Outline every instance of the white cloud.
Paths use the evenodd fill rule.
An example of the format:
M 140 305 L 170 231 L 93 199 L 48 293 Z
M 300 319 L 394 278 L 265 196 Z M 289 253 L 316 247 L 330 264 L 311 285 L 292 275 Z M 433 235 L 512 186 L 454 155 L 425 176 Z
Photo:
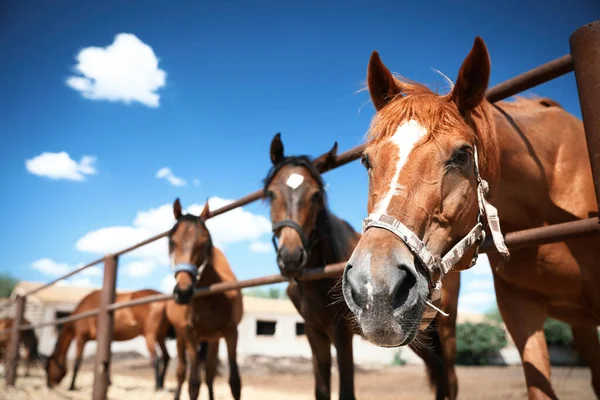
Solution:
M 193 179 L 193 185 L 197 187 L 200 186 L 201 183 L 200 180 L 196 179 Z
M 76 55 L 77 64 L 73 67 L 77 74 L 68 78 L 66 84 L 73 89 L 79 91 L 86 98 L 96 100 L 120 101 L 125 103 L 138 102 L 150 107 L 159 107 L 160 96 L 156 91 L 165 86 L 166 78 L 166 72 L 158 67 L 159 60 L 151 47 L 132 34 L 126 33 L 121 33 L 116 35 L 113 43 L 105 47 L 90 47 L 84 48 Z
M 68 264 L 55 262 L 54 260 L 47 258 L 43 258 L 33 262 L 31 265 L 33 269 L 41 272 L 46 275 L 56 277 L 66 274 L 73 270 L 83 265 L 81 264 L 74 266 L 69 266 Z M 101 267 L 94 266 L 86 269 L 80 272 L 81 275 L 90 276 L 100 276 L 102 273 Z
M 272 251 L 273 250 L 273 246 L 271 243 L 262 241 L 255 241 L 250 244 L 249 250 L 253 252 L 258 253 L 268 253 Z
M 132 278 L 136 278 L 145 277 L 151 275 L 157 264 L 149 260 L 142 260 L 140 261 L 134 261 L 127 264 L 121 269 L 125 274 Z
M 175 277 L 171 274 L 166 274 L 162 279 L 160 283 L 160 290 L 165 293 L 169 294 L 172 293 L 176 283 Z
M 157 171 L 156 176 L 157 179 L 164 179 L 166 180 L 174 186 L 183 186 L 187 185 L 187 182 L 183 179 L 175 176 L 173 172 L 170 168 L 166 167 L 163 167 Z
M 158 207 L 138 212 L 131 226 L 114 226 L 106 227 L 87 233 L 76 242 L 76 248 L 81 251 L 97 254 L 113 253 L 171 228 L 175 222 L 172 204 L 165 204 Z M 231 244 L 243 242 L 258 242 L 266 234 L 271 234 L 271 224 L 269 220 L 261 215 L 254 214 L 242 208 L 238 208 L 208 220 L 207 225 L 215 245 L 222 249 Z M 164 238 L 142 247 L 129 254 L 132 260 L 129 264 L 125 264 L 123 271 L 131 277 L 139 277 L 149 275 L 153 269 L 169 266 L 168 245 L 167 239 Z M 212 211 L 232 201 L 214 197 L 208 200 Z M 203 204 L 191 204 L 185 211 L 198 216 L 204 208 Z
M 59 152 L 57 153 L 45 152 L 33 158 L 25 161 L 27 171 L 35 175 L 42 176 L 57 180 L 62 179 L 77 181 L 81 181 L 85 180 L 85 175 L 92 175 L 97 173 L 94 164 L 97 158 L 90 156 L 83 156 L 79 163 L 72 159 L 67 152 Z

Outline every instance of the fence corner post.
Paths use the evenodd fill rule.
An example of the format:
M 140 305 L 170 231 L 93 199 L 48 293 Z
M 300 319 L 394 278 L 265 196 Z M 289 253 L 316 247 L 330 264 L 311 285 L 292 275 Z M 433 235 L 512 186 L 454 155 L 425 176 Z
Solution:
M 99 312 L 97 319 L 97 351 L 95 365 L 95 369 L 93 391 L 93 400 L 106 400 L 108 387 L 110 380 L 111 345 L 114 329 L 114 323 L 113 312 L 107 308 L 114 302 L 116 297 L 116 285 L 118 258 L 112 255 L 107 255 L 104 260 L 104 266 L 103 285 L 101 293 Z
M 6 374 L 6 382 L 7 386 L 14 386 L 15 384 L 19 359 L 19 347 L 21 340 L 21 332 L 19 329 L 23 323 L 24 319 L 26 297 L 18 295 L 16 298 L 16 305 L 15 316 L 12 328 L 8 353 L 8 358 Z
M 580 104 L 590 160 L 596 196 L 596 201 L 600 206 L 600 66 L 600 20 L 587 24 L 575 31 L 570 38 L 570 45 Z

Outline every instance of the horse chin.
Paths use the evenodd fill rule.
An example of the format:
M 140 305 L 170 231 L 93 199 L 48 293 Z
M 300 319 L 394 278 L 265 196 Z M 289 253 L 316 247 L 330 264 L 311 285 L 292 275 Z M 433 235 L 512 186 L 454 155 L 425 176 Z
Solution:
M 417 337 L 420 318 L 415 318 L 414 315 L 422 315 L 423 310 L 416 304 L 404 315 L 395 312 L 383 313 L 363 311 L 360 316 L 356 317 L 358 323 L 361 329 L 362 336 L 371 343 L 381 347 L 395 347 L 404 346 L 410 344 Z

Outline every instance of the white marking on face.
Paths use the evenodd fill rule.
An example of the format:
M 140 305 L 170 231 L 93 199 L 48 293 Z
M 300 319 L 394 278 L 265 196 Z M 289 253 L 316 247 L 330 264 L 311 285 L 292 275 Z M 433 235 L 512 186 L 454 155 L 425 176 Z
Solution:
M 368 281 L 365 287 L 367 291 L 368 300 L 367 304 L 367 308 L 368 310 L 368 305 L 373 302 L 373 287 L 371 281 Z
M 390 138 L 388 142 L 396 146 L 398 154 L 398 160 L 394 174 L 389 184 L 389 189 L 387 193 L 376 206 L 374 213 L 376 215 L 381 215 L 386 213 L 392 198 L 405 188 L 398 184 L 399 175 L 403 167 L 406 163 L 416 143 L 427 134 L 427 130 L 414 119 L 405 122 L 398 127 L 394 135 Z
M 304 176 L 301 175 L 296 173 L 291 173 L 293 174 L 290 174 L 286 182 L 286 185 L 294 190 L 295 190 L 302 184 L 304 180 Z
M 171 270 L 174 270 L 175 268 L 175 257 L 174 253 L 175 252 L 171 253 L 170 258 Z

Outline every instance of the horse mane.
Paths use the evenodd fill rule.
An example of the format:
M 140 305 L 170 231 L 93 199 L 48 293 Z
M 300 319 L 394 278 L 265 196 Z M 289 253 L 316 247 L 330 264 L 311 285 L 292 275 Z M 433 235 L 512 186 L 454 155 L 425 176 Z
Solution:
M 320 172 L 314 164 L 312 158 L 306 155 L 302 155 L 298 156 L 291 156 L 285 157 L 282 161 L 277 164 L 272 166 L 263 182 L 263 195 L 266 196 L 267 189 L 270 184 L 278 172 L 284 167 L 289 165 L 294 166 L 300 166 L 306 168 L 310 174 L 316 181 L 321 191 L 324 192 L 324 182 Z
M 367 141 L 374 143 L 379 143 L 392 137 L 401 123 L 413 119 L 420 123 L 428 132 L 424 142 L 435 140 L 438 135 L 450 132 L 464 132 L 467 140 L 477 145 L 480 168 L 485 178 L 491 181 L 497 175 L 499 166 L 499 150 L 497 144 L 493 119 L 490 104 L 485 100 L 467 115 L 462 115 L 455 104 L 450 99 L 450 93 L 440 95 L 424 85 L 399 76 L 395 74 L 394 79 L 401 92 L 391 99 L 389 103 L 375 114 L 367 134 Z M 465 123 L 472 129 L 464 129 Z

